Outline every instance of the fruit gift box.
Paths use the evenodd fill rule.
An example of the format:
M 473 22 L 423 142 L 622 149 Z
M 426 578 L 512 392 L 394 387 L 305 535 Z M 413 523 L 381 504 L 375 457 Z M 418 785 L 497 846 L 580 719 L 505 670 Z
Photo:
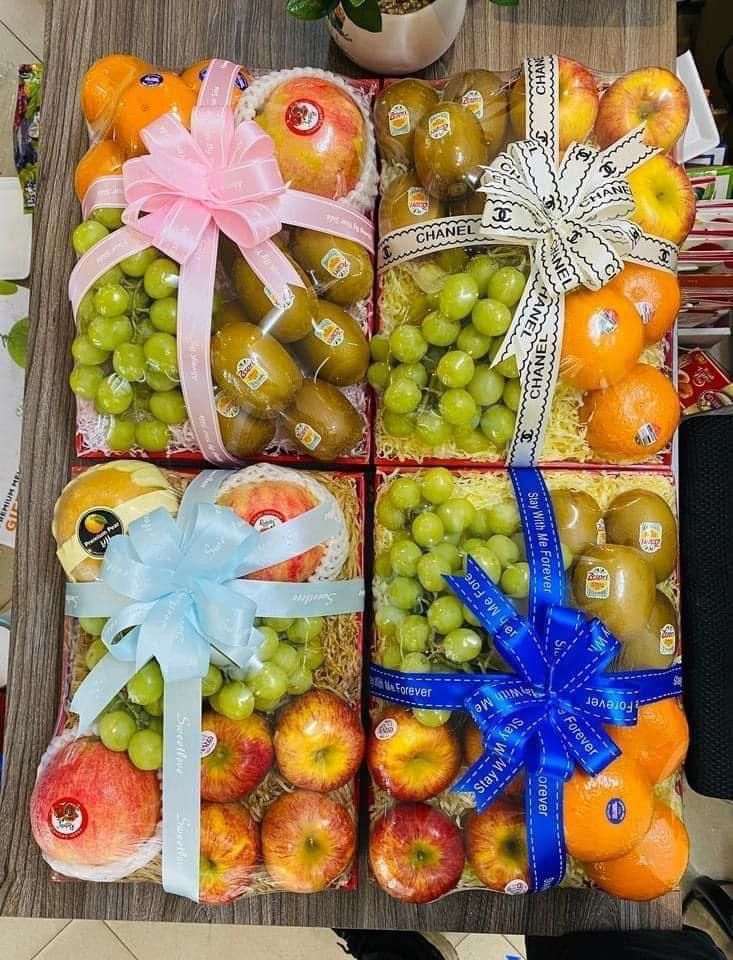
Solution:
M 517 894 L 559 886 L 596 886 L 623 899 L 648 900 L 675 888 L 686 867 L 688 843 L 682 819 L 678 772 L 688 744 L 688 726 L 678 698 L 680 691 L 675 494 L 671 479 L 660 472 L 512 469 L 508 472 L 429 468 L 399 470 L 382 476 L 376 506 L 373 640 L 367 761 L 371 776 L 369 857 L 373 875 L 384 890 L 402 901 L 426 902 L 466 887 Z
M 476 68 L 436 83 L 414 78 L 386 82 L 374 105 L 375 131 L 381 158 L 378 265 L 378 333 L 372 339 L 369 379 L 377 398 L 375 441 L 377 462 L 577 463 L 669 462 L 669 443 L 679 419 L 672 375 L 671 333 L 681 301 L 676 274 L 677 249 L 694 223 L 695 199 L 685 172 L 669 155 L 687 125 L 689 109 L 685 88 L 671 72 L 651 66 L 616 78 L 594 74 L 581 64 L 561 57 L 529 59 L 511 76 Z
M 342 473 L 301 472 L 266 462 L 235 471 L 179 472 L 124 459 L 79 471 L 57 500 L 53 524 L 59 559 L 68 575 L 61 706 L 54 738 L 40 762 L 30 810 L 33 834 L 56 879 L 161 882 L 167 891 L 212 905 L 273 890 L 307 893 L 355 883 L 357 774 L 364 748 L 360 704 L 363 597 L 362 480 Z
M 249 459 L 366 463 L 369 458 L 368 336 L 372 318 L 374 228 L 371 219 L 377 180 L 371 105 L 377 81 L 350 81 L 320 70 L 302 68 L 259 74 L 221 60 L 201 61 L 178 74 L 115 53 L 92 64 L 81 85 L 81 103 L 92 143 L 76 168 L 75 187 L 84 218 L 70 238 L 78 259 L 68 284 L 76 323 L 70 386 L 77 399 L 77 452 L 84 457 L 153 456 L 226 465 Z

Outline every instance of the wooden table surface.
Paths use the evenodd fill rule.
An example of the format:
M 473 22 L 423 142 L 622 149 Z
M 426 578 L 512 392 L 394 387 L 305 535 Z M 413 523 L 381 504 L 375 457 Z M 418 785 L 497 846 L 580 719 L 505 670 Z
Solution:
M 283 0 L 49 0 L 45 42 L 46 76 L 41 144 L 42 172 L 35 226 L 31 308 L 31 359 L 27 379 L 21 471 L 21 518 L 17 552 L 4 775 L 0 805 L 0 915 L 23 916 L 162 920 L 557 934 L 572 929 L 676 927 L 680 922 L 680 897 L 675 893 L 648 904 L 621 903 L 597 892 L 566 890 L 514 898 L 485 892 L 458 893 L 429 906 L 416 907 L 395 902 L 370 883 L 362 861 L 359 892 L 333 892 L 310 896 L 274 895 L 243 900 L 231 907 L 212 909 L 164 894 L 160 887 L 140 884 L 53 883 L 30 834 L 27 810 L 38 760 L 54 731 L 59 685 L 63 576 L 55 557 L 50 525 L 55 498 L 68 478 L 72 461 L 73 399 L 67 386 L 73 325 L 65 290 L 73 259 L 67 235 L 80 216 L 71 183 L 75 164 L 87 142 L 77 98 L 80 77 L 93 59 L 112 51 L 129 51 L 159 65 L 181 66 L 208 55 L 219 55 L 257 68 L 314 65 L 349 73 L 356 71 L 330 44 L 323 24 L 304 24 L 285 16 Z M 510 69 L 524 56 L 555 52 L 574 57 L 599 70 L 620 71 L 651 63 L 672 64 L 675 50 L 675 0 L 521 0 L 518 8 L 497 7 L 485 0 L 471 0 L 467 21 L 454 48 L 430 72 L 437 76 L 470 66 Z

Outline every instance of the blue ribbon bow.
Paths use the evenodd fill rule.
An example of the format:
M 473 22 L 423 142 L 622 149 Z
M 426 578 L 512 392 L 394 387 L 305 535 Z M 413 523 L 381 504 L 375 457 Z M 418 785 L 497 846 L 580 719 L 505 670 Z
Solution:
M 578 766 L 590 775 L 597 775 L 622 752 L 604 730 L 604 724 L 635 725 L 639 706 L 681 693 L 681 671 L 679 665 L 665 670 L 605 672 L 622 647 L 597 618 L 587 619 L 580 611 L 564 606 L 565 580 L 561 550 L 549 495 L 539 470 L 517 467 L 509 471 L 520 511 L 530 569 L 528 616 L 524 619 L 482 569 L 468 556 L 465 577 L 445 577 L 454 592 L 494 637 L 495 648 L 516 673 L 512 674 L 405 674 L 373 665 L 370 672 L 373 694 L 411 707 L 467 710 L 482 733 L 484 753 L 453 786 L 453 792 L 472 792 L 479 812 L 492 802 L 524 767 L 526 774 L 525 796 L 529 861 L 533 890 L 547 889 L 560 883 L 567 869 L 562 827 L 563 784 Z

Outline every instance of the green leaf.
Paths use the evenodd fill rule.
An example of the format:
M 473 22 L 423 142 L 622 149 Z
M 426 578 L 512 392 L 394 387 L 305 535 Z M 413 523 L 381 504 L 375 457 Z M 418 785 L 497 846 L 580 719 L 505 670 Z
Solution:
M 329 6 L 328 0 L 287 0 L 287 9 L 290 14 L 302 20 L 314 20 L 322 18 L 327 14 Z
M 382 27 L 382 19 L 377 0 L 343 0 L 343 7 L 346 14 L 353 22 L 356 25 L 368 31 L 376 33 L 381 31 Z

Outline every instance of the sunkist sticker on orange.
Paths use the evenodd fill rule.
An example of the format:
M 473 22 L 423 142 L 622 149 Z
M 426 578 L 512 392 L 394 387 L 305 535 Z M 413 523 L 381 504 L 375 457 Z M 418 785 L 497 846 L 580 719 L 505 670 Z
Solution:
M 648 422 L 639 427 L 637 431 L 634 439 L 639 446 L 650 446 L 656 443 L 660 435 L 660 430 L 655 424 Z

